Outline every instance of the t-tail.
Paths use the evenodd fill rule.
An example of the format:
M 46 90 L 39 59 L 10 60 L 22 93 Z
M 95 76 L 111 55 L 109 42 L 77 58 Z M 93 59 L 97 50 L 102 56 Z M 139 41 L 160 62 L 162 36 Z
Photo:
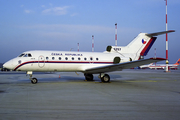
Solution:
M 172 32 L 176 32 L 173 30 L 168 30 L 170 31 L 166 31 L 153 33 L 147 34 L 149 33 L 141 33 L 131 42 L 126 46 L 108 46 L 106 50 L 106 51 L 111 52 L 117 52 L 122 55 L 126 57 L 130 57 L 133 60 L 138 60 L 147 55 L 147 54 L 157 38 L 158 37 L 154 37 L 162 34 L 164 34 Z

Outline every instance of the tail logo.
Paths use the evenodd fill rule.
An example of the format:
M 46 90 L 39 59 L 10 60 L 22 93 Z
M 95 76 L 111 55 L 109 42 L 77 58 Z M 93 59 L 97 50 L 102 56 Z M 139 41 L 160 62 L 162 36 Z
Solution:
M 145 44 L 146 44 L 146 42 L 143 38 L 142 40 L 142 43 Z

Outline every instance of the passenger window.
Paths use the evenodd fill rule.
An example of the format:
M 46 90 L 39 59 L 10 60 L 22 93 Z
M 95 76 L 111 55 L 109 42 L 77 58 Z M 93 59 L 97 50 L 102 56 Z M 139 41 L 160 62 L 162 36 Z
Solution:
M 59 57 L 59 60 L 61 60 L 61 57 Z
M 53 60 L 56 58 L 52 57 L 52 61 Z
M 47 60 L 50 58 L 46 57 L 46 61 Z
M 96 58 L 97 61 L 100 59 Z
M 84 60 L 87 60 L 87 58 L 84 58 Z
M 74 60 L 74 57 L 72 57 L 72 60 Z
M 78 59 L 79 60 L 81 60 L 80 56 Z
M 65 59 L 68 60 L 67 56 Z
M 92 56 L 91 58 L 90 56 L 90 60 L 93 60 Z

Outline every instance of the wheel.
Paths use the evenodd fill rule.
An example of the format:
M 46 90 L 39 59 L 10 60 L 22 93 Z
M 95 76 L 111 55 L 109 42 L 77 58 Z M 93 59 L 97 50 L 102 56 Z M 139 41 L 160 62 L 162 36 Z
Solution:
M 33 84 L 35 84 L 39 81 L 35 78 L 32 78 L 31 83 Z
M 106 83 L 109 82 L 110 82 L 110 76 L 107 74 L 105 74 L 101 79 L 101 81 Z
M 93 81 L 93 75 L 91 74 L 83 74 L 85 75 L 85 79 L 88 81 Z

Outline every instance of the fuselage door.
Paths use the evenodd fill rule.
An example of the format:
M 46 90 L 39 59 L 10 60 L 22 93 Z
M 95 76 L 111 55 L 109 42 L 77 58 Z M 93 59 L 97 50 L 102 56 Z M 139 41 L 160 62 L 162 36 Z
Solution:
M 45 66 L 45 57 L 42 55 L 41 54 L 38 58 L 38 65 L 41 69 L 42 68 Z

